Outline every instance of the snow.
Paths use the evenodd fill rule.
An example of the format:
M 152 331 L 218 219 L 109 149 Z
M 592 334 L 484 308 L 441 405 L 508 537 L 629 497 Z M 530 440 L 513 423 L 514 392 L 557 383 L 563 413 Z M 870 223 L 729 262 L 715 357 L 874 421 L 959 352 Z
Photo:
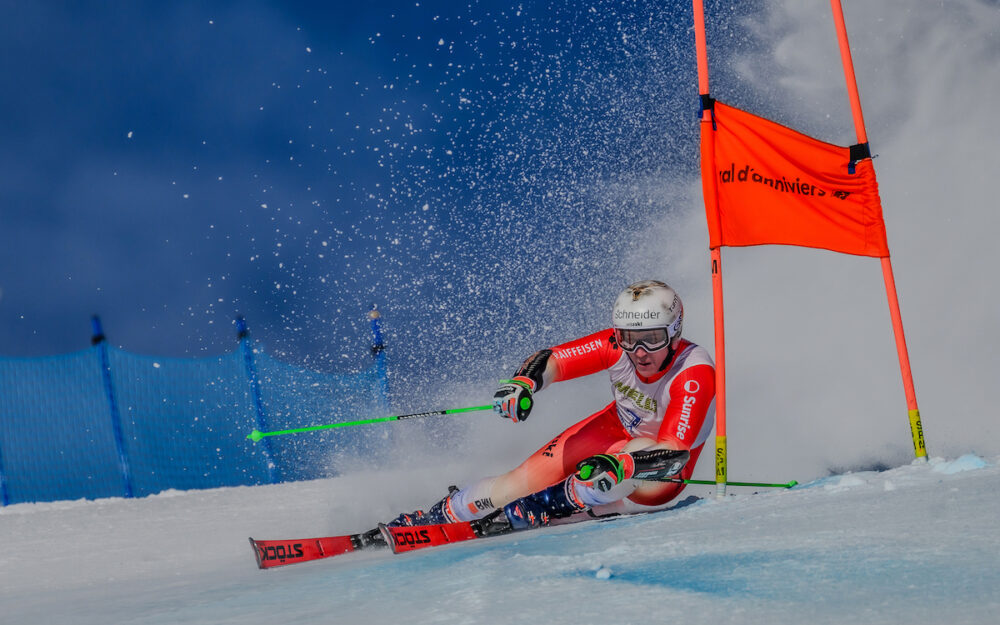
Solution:
M 954 461 L 937 463 L 933 467 L 934 471 L 948 475 L 982 468 L 987 466 L 984 460 L 973 454 L 966 454 Z
M 1000 503 L 1000 470 L 996 462 L 970 454 L 951 460 L 936 458 L 879 472 L 858 472 L 821 478 L 786 491 L 738 489 L 720 502 L 705 490 L 668 513 L 577 524 L 395 556 L 387 551 L 354 554 L 266 571 L 258 570 L 247 538 L 293 538 L 363 530 L 410 502 L 419 485 L 444 480 L 455 467 L 344 476 L 328 480 L 269 486 L 166 493 L 137 500 L 116 499 L 15 505 L 0 510 L 0 536 L 7 538 L 0 562 L 0 600 L 8 623 L 341 623 L 450 623 L 541 622 L 553 625 L 608 622 L 641 623 L 678 618 L 687 623 L 988 623 L 1000 609 Z
M 850 5 L 849 22 L 870 129 L 882 157 L 877 162 L 929 449 L 940 456 L 925 463 L 904 463 L 910 436 L 881 298 L 856 299 L 848 316 L 836 309 L 805 310 L 794 302 L 844 288 L 825 271 L 827 257 L 792 256 L 790 251 L 732 253 L 727 288 L 731 383 L 730 468 L 732 479 L 804 482 L 792 490 L 732 489 L 726 500 L 714 500 L 711 487 L 691 487 L 685 494 L 701 497 L 663 514 L 568 526 L 397 556 L 382 551 L 259 572 L 246 538 L 279 539 L 355 532 L 439 498 L 445 487 L 516 463 L 562 426 L 543 411 L 558 404 L 568 420 L 606 396 L 604 383 L 574 387 L 575 401 L 557 402 L 548 393 L 530 421 L 516 427 L 488 422 L 463 439 L 490 442 L 479 458 L 445 464 L 403 451 L 411 467 L 356 471 L 328 480 L 262 487 L 162 493 L 148 498 L 23 504 L 0 509 L 0 598 L 3 623 L 373 623 L 650 623 L 970 623 L 994 623 L 1000 610 L 1000 468 L 989 383 L 998 373 L 993 344 L 997 292 L 981 289 L 980 272 L 967 272 L 970 257 L 956 250 L 977 250 L 976 267 L 995 267 L 991 198 L 997 127 L 991 122 L 997 99 L 996 10 L 972 0 L 916 9 L 901 1 Z M 844 102 L 828 14 L 786 0 L 758 25 L 767 58 L 733 60 L 751 84 L 772 86 L 783 98 L 819 113 Z M 662 239 L 694 241 L 671 256 L 659 246 L 647 251 L 673 274 L 704 276 L 704 215 L 697 209 Z M 882 289 L 877 271 L 849 266 L 852 292 L 875 293 Z M 688 285 L 690 310 L 711 311 L 711 292 Z M 974 86 L 977 98 L 956 117 L 953 94 Z M 846 335 L 871 351 L 846 360 L 839 346 Z M 711 317 L 690 317 L 692 336 L 711 338 Z M 776 60 L 784 65 L 779 77 L 753 76 Z M 848 133 L 852 127 L 843 109 L 830 125 Z M 878 462 L 900 466 L 881 471 L 846 470 Z M 829 80 L 812 79 L 819 66 L 835 73 Z M 704 457 L 697 478 L 712 470 L 710 457 Z M 824 333 L 797 320 L 816 317 Z M 940 305 L 921 305 L 926 289 Z M 928 158 L 928 144 L 943 158 Z

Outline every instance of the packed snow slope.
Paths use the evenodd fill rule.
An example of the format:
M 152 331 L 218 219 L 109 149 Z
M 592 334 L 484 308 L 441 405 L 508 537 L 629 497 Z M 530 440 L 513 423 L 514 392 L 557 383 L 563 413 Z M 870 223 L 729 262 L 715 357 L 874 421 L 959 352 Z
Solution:
M 748 492 L 745 488 L 722 501 L 707 496 L 660 514 L 557 527 L 396 556 L 384 551 L 356 554 L 266 571 L 258 570 L 247 538 L 290 538 L 360 530 L 405 504 L 415 505 L 423 484 L 451 477 L 447 468 L 348 476 L 329 480 L 264 487 L 163 494 L 139 500 L 23 504 L 0 509 L 0 534 L 6 538 L 0 562 L 0 599 L 5 623 L 145 624 L 274 623 L 544 623 L 549 624 L 682 622 L 689 623 L 993 623 L 1000 607 L 1000 466 L 971 454 L 950 461 L 938 458 L 879 472 L 859 472 L 826 477 L 787 491 Z

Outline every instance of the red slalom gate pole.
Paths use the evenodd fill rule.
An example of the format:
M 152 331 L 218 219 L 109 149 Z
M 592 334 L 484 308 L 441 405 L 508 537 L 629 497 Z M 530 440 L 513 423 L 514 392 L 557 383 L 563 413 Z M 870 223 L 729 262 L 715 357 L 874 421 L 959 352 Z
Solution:
M 927 454 L 920 416 L 901 316 L 890 256 L 881 257 L 881 262 L 888 300 L 906 400 L 914 452 L 917 459 L 926 460 Z M 838 40 L 844 72 L 858 143 L 863 145 L 868 143 L 854 67 L 848 39 L 841 0 L 831 0 L 831 4 Z

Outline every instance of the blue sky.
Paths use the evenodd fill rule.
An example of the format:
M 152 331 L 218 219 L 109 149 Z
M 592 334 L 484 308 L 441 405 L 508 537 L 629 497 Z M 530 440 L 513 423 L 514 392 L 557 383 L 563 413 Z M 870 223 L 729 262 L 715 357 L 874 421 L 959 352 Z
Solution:
M 289 359 L 323 369 L 354 365 L 367 346 L 367 308 L 378 302 L 400 359 L 425 368 L 441 367 L 460 350 L 503 361 L 605 324 L 606 308 L 620 286 L 649 272 L 624 263 L 625 250 L 640 244 L 648 225 L 670 210 L 647 183 L 697 172 L 694 67 L 689 5 L 667 8 L 653 2 L 483 3 L 407 2 L 344 6 L 310 2 L 168 3 L 0 3 L 1 78 L 8 87 L 1 104 L 0 354 L 26 356 L 69 352 L 88 346 L 90 314 L 101 314 L 110 342 L 132 351 L 169 356 L 208 355 L 232 348 L 234 315 L 245 314 L 256 337 Z

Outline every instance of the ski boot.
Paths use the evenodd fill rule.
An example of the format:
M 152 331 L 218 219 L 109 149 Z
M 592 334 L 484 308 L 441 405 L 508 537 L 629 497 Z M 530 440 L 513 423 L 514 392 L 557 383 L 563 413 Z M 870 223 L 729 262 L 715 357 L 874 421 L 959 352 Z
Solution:
M 572 477 L 533 494 L 516 500 L 504 506 L 503 512 L 510 526 L 510 531 L 516 531 L 540 527 L 549 525 L 552 519 L 556 519 L 568 517 L 577 512 L 584 510 L 586 506 L 571 496 L 568 490 L 571 486 L 570 481 Z
M 389 527 L 411 526 L 453 523 L 458 520 L 454 515 L 450 513 L 450 496 L 459 489 L 455 486 L 449 486 L 449 492 L 445 497 L 436 503 L 426 512 L 419 510 L 409 513 L 402 513 L 393 520 L 385 524 Z

